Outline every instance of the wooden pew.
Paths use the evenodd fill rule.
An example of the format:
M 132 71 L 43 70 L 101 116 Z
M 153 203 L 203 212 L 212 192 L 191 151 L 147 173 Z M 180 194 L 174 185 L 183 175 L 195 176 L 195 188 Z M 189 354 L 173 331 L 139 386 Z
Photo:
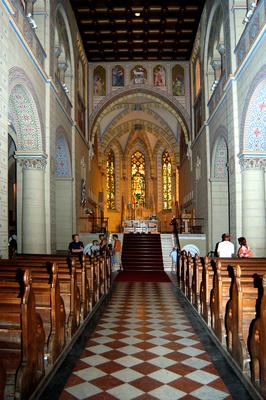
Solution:
M 266 352 L 266 274 L 264 274 L 262 280 L 262 290 L 260 301 L 257 305 L 257 313 L 256 318 L 252 321 L 250 329 L 249 344 L 250 353 L 251 359 L 251 379 L 253 383 L 260 391 L 263 397 L 266 398 L 266 360 L 265 356 Z
M 185 294 L 190 302 L 192 302 L 192 287 L 193 269 L 193 265 L 194 261 L 192 256 L 190 252 L 188 252 L 186 260 L 186 264 L 185 273 L 186 271 L 185 280 Z
M 258 266 L 253 265 L 253 269 L 239 265 L 233 267 L 230 290 L 230 298 L 227 304 L 225 319 L 227 339 L 227 346 L 233 357 L 243 370 L 246 369 L 249 358 L 248 347 L 248 338 L 251 321 L 256 317 L 256 306 L 259 296 L 259 289 L 261 285 L 262 276 L 266 273 L 266 260 L 264 266 Z
M 35 300 L 36 310 L 40 315 L 42 319 L 45 332 L 45 341 L 46 345 L 45 356 L 49 367 L 53 364 L 61 352 L 65 345 L 65 310 L 64 303 L 60 295 L 60 290 L 58 276 L 58 267 L 56 263 L 53 263 L 51 275 L 46 272 L 33 270 L 32 268 L 32 275 L 33 279 L 32 286 L 35 296 Z M 11 288 L 16 288 L 19 282 L 19 275 L 24 271 L 18 267 L 17 269 L 8 267 L 5 270 L 2 265 L 0 268 L 0 291 L 2 293 Z
M 177 266 L 177 281 L 178 285 L 185 294 L 185 283 L 186 273 L 187 259 L 187 255 L 186 251 L 183 250 L 181 253 L 179 263 Z
M 77 276 L 75 264 L 75 260 L 73 258 L 71 261 L 70 267 L 64 265 L 63 267 L 59 264 L 59 268 L 58 272 L 59 276 L 60 292 L 63 299 L 66 313 L 66 338 L 69 342 L 80 324 L 81 316 L 80 291 L 77 285 Z M 11 268 L 15 268 L 19 267 L 24 270 L 28 268 L 35 271 L 49 273 L 51 269 L 52 263 L 46 259 L 40 260 L 36 257 L 26 256 L 10 260 L 0 260 L 0 268 L 4 266 Z
M 204 262 L 202 266 L 202 277 L 200 287 L 200 308 L 201 314 L 204 319 L 209 326 L 210 326 L 210 320 L 211 322 L 210 313 L 210 298 L 213 282 L 213 269 L 211 263 L 211 259 L 207 256 L 204 257 Z
M 215 258 L 210 261 L 213 273 L 213 282 L 210 294 L 210 311 L 211 327 L 220 341 L 224 344 L 226 336 L 225 331 L 225 323 L 224 319 L 226 308 L 230 295 L 231 277 L 229 272 L 233 273 L 233 267 L 237 265 L 241 265 L 243 275 L 245 270 L 250 277 L 250 272 L 253 273 L 261 268 L 263 273 L 266 264 L 266 260 L 261 258 Z M 229 264 L 232 268 L 228 271 Z
M 0 360 L 0 399 L 3 399 L 4 397 L 4 392 L 6 384 L 6 372 Z
M 202 258 L 197 255 L 195 255 L 193 262 L 193 266 L 192 287 L 192 303 L 196 309 L 197 311 L 201 313 L 200 306 L 200 290 L 202 278 L 202 274 L 203 262 L 204 262 L 203 258 Z
M 13 396 L 17 399 L 28 399 L 30 395 L 44 374 L 44 346 L 45 334 L 40 316 L 36 313 L 35 304 L 35 299 L 31 284 L 31 275 L 30 270 L 26 270 L 24 274 L 24 294 L 20 298 L 21 290 L 18 284 L 16 289 L 5 290 L 5 292 L 0 292 L 0 358 L 2 367 L 6 375 L 5 397 Z

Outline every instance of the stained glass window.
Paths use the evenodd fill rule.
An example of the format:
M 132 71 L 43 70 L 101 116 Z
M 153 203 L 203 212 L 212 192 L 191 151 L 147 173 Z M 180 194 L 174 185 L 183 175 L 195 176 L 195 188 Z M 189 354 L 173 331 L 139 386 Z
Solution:
M 132 204 L 134 208 L 142 207 L 145 206 L 145 159 L 144 154 L 139 151 L 137 151 L 132 155 L 131 160 L 131 178 L 132 200 Z
M 163 188 L 163 209 L 167 210 L 172 208 L 172 184 L 171 180 L 172 174 L 172 168 L 171 159 L 169 153 L 165 150 L 162 156 L 162 168 Z
M 107 177 L 107 209 L 114 210 L 115 208 L 115 159 L 113 150 L 111 150 L 108 154 L 106 169 Z

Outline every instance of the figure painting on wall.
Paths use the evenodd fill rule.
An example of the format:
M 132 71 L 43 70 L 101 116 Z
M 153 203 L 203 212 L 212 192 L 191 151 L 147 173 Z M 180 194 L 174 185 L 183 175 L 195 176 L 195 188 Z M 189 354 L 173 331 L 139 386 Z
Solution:
M 177 65 L 173 68 L 172 73 L 172 77 L 173 91 L 173 95 L 176 96 L 184 96 L 185 92 L 184 81 L 184 68 L 179 65 Z
M 147 78 L 147 73 L 146 69 L 142 66 L 140 65 L 138 65 L 132 69 L 131 72 L 131 77 L 132 83 L 137 84 L 143 84 L 146 82 Z
M 165 72 L 165 68 L 163 66 L 159 65 L 154 68 L 154 86 L 164 86 L 166 85 Z
M 106 94 L 105 74 L 105 71 L 103 67 L 99 66 L 94 70 L 94 95 L 99 96 L 105 96 Z
M 122 66 L 121 65 L 117 65 L 113 68 L 112 73 L 112 86 L 120 86 L 118 87 L 124 86 L 124 70 Z

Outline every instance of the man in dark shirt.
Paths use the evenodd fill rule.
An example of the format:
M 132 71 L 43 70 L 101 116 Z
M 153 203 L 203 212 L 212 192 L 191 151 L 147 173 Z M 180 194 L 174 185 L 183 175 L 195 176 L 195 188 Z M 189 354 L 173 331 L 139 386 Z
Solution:
M 83 242 L 81 242 L 78 234 L 74 234 L 73 237 L 72 235 L 73 241 L 69 243 L 69 248 L 68 246 L 69 251 L 72 256 L 78 256 L 81 260 L 81 258 L 83 254 L 84 247 Z

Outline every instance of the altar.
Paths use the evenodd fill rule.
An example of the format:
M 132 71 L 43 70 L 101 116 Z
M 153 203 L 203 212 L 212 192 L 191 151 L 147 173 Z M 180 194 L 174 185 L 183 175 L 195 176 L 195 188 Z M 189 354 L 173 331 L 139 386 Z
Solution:
M 158 233 L 158 220 L 127 220 L 123 221 L 123 232 L 126 233 Z

